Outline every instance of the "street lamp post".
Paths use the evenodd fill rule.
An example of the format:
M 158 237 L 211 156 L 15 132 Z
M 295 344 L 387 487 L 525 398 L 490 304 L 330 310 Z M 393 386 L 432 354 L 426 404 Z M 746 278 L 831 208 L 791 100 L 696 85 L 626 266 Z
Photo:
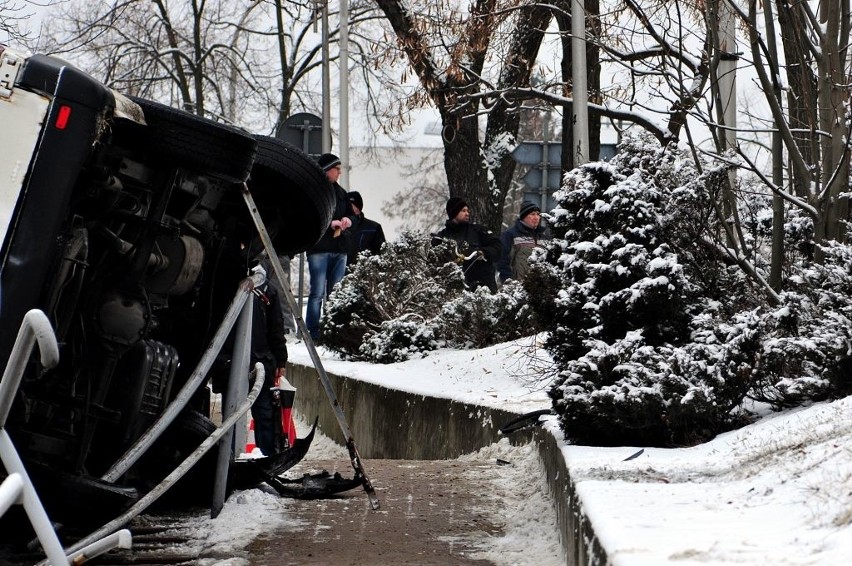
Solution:
M 349 99 L 348 95 L 349 81 L 349 72 L 348 67 L 349 57 L 348 34 L 349 5 L 348 0 L 340 0 L 339 29 L 339 53 L 340 101 L 340 127 L 339 134 L 340 156 L 342 164 L 341 181 L 343 186 L 349 189 L 349 173 L 350 169 L 349 154 Z
M 583 0 L 572 0 L 571 26 L 572 38 L 572 99 L 574 154 L 574 166 L 577 167 L 587 162 L 589 158 L 589 152 L 587 80 L 586 44 L 585 21 L 585 12 Z

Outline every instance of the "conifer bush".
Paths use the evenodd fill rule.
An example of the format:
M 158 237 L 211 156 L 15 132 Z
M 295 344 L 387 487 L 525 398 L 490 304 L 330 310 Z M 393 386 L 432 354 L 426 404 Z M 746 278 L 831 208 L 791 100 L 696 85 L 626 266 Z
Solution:
M 705 212 L 694 206 L 687 211 L 670 206 L 675 199 L 700 205 L 701 181 L 684 156 L 671 149 L 649 153 L 645 145 L 626 143 L 611 164 L 591 164 L 569 173 L 551 218 L 555 238 L 546 252 L 543 265 L 534 265 L 535 275 L 527 280 L 527 292 L 531 297 L 542 290 L 531 286 L 550 287 L 555 293 L 531 302 L 549 331 L 545 344 L 561 371 L 550 392 L 566 436 L 582 443 L 660 445 L 687 444 L 706 439 L 727 426 L 730 408 L 738 405 L 748 389 L 732 377 L 752 363 L 745 350 L 729 350 L 716 334 L 715 321 L 703 329 L 700 315 L 716 309 L 703 292 L 719 283 L 718 279 L 696 279 L 690 275 L 710 270 L 726 272 L 714 255 L 695 248 L 680 225 L 694 222 L 678 215 L 702 216 Z M 705 343 L 692 344 L 693 334 L 705 330 Z
M 847 245 L 833 244 L 821 249 L 822 263 L 813 262 L 808 221 L 792 211 L 785 234 L 788 244 L 788 289 L 780 295 L 780 305 L 771 306 L 762 292 L 710 236 L 721 234 L 713 209 L 713 199 L 727 177 L 727 170 L 704 165 L 702 174 L 693 166 L 691 158 L 675 147 L 658 148 L 639 137 L 627 139 L 612 162 L 589 164 L 570 172 L 549 216 L 554 237 L 524 283 L 532 311 L 548 332 L 545 344 L 560 372 L 549 391 L 566 437 L 578 443 L 609 445 L 620 444 L 671 446 L 696 444 L 743 422 L 743 400 L 751 398 L 780 408 L 837 396 L 852 389 L 850 353 L 852 320 L 852 253 Z M 760 254 L 769 235 L 765 225 L 770 200 L 753 198 L 742 215 L 752 263 L 759 271 L 769 264 Z
M 338 285 L 329 299 L 321 325 L 321 343 L 348 359 L 387 363 L 402 361 L 444 347 L 463 349 L 482 347 L 538 333 L 538 325 L 527 303 L 526 293 L 520 284 L 511 281 L 499 292 L 492 295 L 485 288 L 474 293 L 466 289 L 461 268 L 454 262 L 456 255 L 450 244 L 422 233 L 406 232 L 396 241 L 387 243 L 379 256 L 362 255 L 352 270 Z

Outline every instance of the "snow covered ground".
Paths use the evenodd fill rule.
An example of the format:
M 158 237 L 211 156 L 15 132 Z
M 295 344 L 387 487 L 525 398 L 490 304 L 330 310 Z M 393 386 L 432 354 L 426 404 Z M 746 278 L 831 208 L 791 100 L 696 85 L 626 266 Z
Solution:
M 639 457 L 624 461 L 642 447 L 601 448 L 563 445 L 562 449 L 584 507 L 613 565 L 802 564 L 837 565 L 850 563 L 852 543 L 852 398 L 768 416 L 751 426 L 725 434 L 702 446 L 680 449 L 645 448 Z M 386 366 L 342 362 L 321 351 L 326 370 L 407 391 L 525 412 L 548 407 L 546 357 L 529 339 L 475 351 L 442 351 L 422 359 Z M 529 493 L 516 493 L 518 501 L 507 503 L 518 512 L 511 531 L 491 549 L 484 549 L 481 557 L 499 564 L 552 564 L 556 525 L 542 519 L 542 509 L 550 505 L 539 484 L 518 482 L 513 485 L 529 485 Z M 279 521 L 286 521 L 286 502 L 257 490 L 230 498 L 220 520 L 199 519 L 201 529 L 209 532 L 210 544 L 215 544 L 220 527 L 222 543 L 243 547 L 257 531 L 234 532 L 235 525 L 256 524 L 257 506 L 240 504 L 240 498 L 260 498 L 263 507 Z M 532 447 L 512 447 L 502 443 L 462 458 L 493 458 L 496 453 L 508 454 L 524 474 L 539 468 Z M 309 457 L 324 458 L 323 452 L 343 449 L 323 439 L 315 441 Z M 298 363 L 310 363 L 302 344 L 290 344 L 291 359 Z M 561 438 L 553 419 L 543 425 Z
M 634 460 L 622 461 L 634 449 L 564 446 L 563 451 L 585 508 L 613 565 L 702 564 L 842 565 L 852 562 L 852 397 L 767 417 L 755 424 L 717 437 L 713 441 L 696 447 L 672 450 L 648 448 Z

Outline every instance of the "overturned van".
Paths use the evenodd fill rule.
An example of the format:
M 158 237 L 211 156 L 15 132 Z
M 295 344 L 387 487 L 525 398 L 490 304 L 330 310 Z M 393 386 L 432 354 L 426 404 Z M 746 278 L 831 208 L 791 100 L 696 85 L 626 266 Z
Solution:
M 67 510 L 97 512 L 101 497 L 106 516 L 130 502 L 166 474 L 211 431 L 209 397 L 202 388 L 150 452 L 120 480 L 107 486 L 97 478 L 162 414 L 197 365 L 246 272 L 245 254 L 239 248 L 257 235 L 241 192 L 247 186 L 279 254 L 294 255 L 317 242 L 330 220 L 334 196 L 322 171 L 306 154 L 276 138 L 261 136 L 150 101 L 121 95 L 62 60 L 47 56 L 24 56 L 0 45 L 0 350 L 0 361 L 8 358 L 24 315 L 33 307 L 48 315 L 60 346 L 60 365 L 47 371 L 33 359 L 18 390 L 7 427 L 53 517 Z

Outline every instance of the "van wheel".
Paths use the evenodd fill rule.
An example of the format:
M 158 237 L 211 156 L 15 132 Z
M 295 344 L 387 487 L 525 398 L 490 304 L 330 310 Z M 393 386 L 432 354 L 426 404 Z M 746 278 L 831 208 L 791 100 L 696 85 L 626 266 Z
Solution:
M 313 246 L 321 237 L 330 224 L 336 201 L 333 190 L 324 173 L 314 160 L 294 146 L 274 137 L 257 136 L 257 153 L 248 184 L 263 219 L 268 228 L 277 252 L 291 257 Z
M 251 170 L 257 144 L 251 134 L 237 127 L 215 122 L 188 112 L 152 101 L 135 97 L 129 97 L 143 109 L 146 125 L 143 136 L 145 148 L 161 160 L 202 173 L 214 175 L 240 183 L 247 179 Z
M 179 414 L 174 421 L 140 461 L 139 470 L 142 487 L 146 491 L 153 489 L 205 440 L 216 430 L 216 425 L 209 419 L 197 411 L 185 410 Z M 208 452 L 173 486 L 165 493 L 157 503 L 157 507 L 165 508 L 184 505 L 207 505 L 212 497 L 215 468 L 218 450 L 213 449 Z

